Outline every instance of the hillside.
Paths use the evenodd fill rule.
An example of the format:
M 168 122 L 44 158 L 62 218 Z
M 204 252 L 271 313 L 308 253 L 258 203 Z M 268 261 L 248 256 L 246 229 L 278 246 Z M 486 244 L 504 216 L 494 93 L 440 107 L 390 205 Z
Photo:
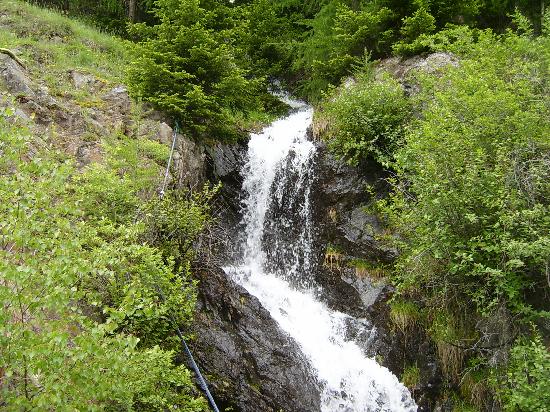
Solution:
M 194 387 L 188 371 L 176 361 L 175 350 L 178 346 L 169 312 L 179 325 L 189 322 L 194 302 L 194 287 L 186 278 L 187 255 L 177 255 L 178 239 L 163 240 L 157 219 L 154 225 L 148 217 L 165 209 L 169 214 L 175 193 L 157 201 L 173 131 L 161 118 L 160 114 L 130 99 L 122 83 L 128 62 L 128 44 L 69 18 L 16 1 L 4 1 L 0 6 L 0 35 L 2 46 L 15 54 L 22 65 L 5 53 L 0 54 L 0 87 L 2 91 L 0 115 L 1 156 L 0 211 L 1 217 L 0 278 L 0 408 L 4 410 L 117 410 L 138 408 L 156 411 L 184 404 L 187 411 L 204 410 L 206 404 Z M 201 198 L 188 199 L 181 217 L 195 226 L 182 228 L 180 235 L 190 241 L 207 222 L 208 194 Z M 173 184 L 197 184 L 186 179 L 176 164 Z M 193 147 L 182 135 L 177 150 L 183 157 L 182 147 Z M 162 248 L 170 249 L 171 259 L 164 260 Z M 165 301 L 159 296 L 158 288 L 164 291 Z

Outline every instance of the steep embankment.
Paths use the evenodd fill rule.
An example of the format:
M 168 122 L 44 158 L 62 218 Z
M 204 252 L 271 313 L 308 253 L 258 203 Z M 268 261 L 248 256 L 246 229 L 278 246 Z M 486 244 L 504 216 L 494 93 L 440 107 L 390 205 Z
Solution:
M 183 271 L 162 255 L 164 242 L 156 235 L 150 216 L 159 212 L 166 202 L 153 203 L 169 148 L 162 143 L 170 138 L 170 130 L 157 115 L 130 100 L 121 82 L 124 65 L 128 63 L 125 43 L 62 16 L 14 1 L 0 4 L 0 37 L 2 45 L 12 53 L 0 53 L 0 223 L 0 408 L 8 410 L 53 409 L 163 409 L 185 404 L 190 412 L 204 410 L 206 404 L 195 389 L 188 372 L 175 361 L 172 326 L 165 314 L 171 313 L 179 324 L 188 324 L 194 303 L 194 290 Z M 201 228 L 208 206 L 188 199 L 184 215 Z M 168 301 L 161 303 L 155 285 L 163 289 Z
M 431 49 L 440 53 L 406 59 L 391 58 L 365 67 L 355 78 L 348 79 L 323 102 L 314 131 L 321 135 L 331 151 L 348 163 L 350 170 L 375 178 L 375 169 L 380 179 L 356 181 L 363 186 L 363 197 L 349 205 L 338 203 L 324 211 L 333 243 L 325 245 L 328 262 L 341 261 L 339 271 L 357 287 L 386 279 L 396 289 L 388 306 L 381 300 L 373 307 L 377 323 L 385 329 L 394 349 L 385 360 L 419 398 L 431 391 L 432 399 L 424 399 L 426 407 L 469 408 L 476 410 L 546 410 L 549 362 L 548 349 L 548 209 L 549 205 L 548 152 L 550 140 L 548 77 L 548 36 L 533 37 L 531 31 L 499 34 L 462 27 L 446 29 L 432 36 Z M 367 255 L 377 244 L 395 252 L 393 256 Z M 354 237 L 372 241 L 356 247 L 348 241 Z

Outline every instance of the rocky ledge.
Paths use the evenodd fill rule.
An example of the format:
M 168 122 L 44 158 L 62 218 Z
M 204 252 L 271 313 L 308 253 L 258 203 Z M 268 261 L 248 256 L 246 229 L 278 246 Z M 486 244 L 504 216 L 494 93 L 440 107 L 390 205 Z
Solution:
M 198 305 L 193 328 L 194 339 L 190 344 L 199 364 L 206 376 L 221 410 L 225 409 L 244 412 L 277 412 L 283 410 L 287 412 L 311 412 L 320 410 L 320 388 L 309 370 L 309 365 L 295 341 L 283 332 L 256 298 L 230 279 L 221 268 L 195 271 L 199 286 Z

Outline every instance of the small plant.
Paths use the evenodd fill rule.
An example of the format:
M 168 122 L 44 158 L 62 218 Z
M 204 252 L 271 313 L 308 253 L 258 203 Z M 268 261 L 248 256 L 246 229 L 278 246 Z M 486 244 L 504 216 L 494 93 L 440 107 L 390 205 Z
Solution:
M 386 269 L 380 264 L 374 264 L 370 262 L 363 259 L 355 259 L 349 262 L 349 266 L 355 268 L 356 276 L 361 277 L 368 277 L 374 280 L 380 280 L 386 277 L 387 275 Z
M 340 269 L 340 262 L 342 255 L 341 251 L 336 247 L 332 245 L 328 245 L 326 250 L 325 253 L 324 266 L 330 268 L 330 270 L 333 270 L 333 268 Z
M 490 403 L 492 397 L 492 393 L 488 379 L 488 374 L 481 359 L 472 359 L 470 362 L 470 366 L 466 371 L 460 382 L 460 391 L 463 397 L 477 410 L 491 410 Z
M 535 331 L 533 336 L 520 338 L 515 343 L 511 350 L 509 362 L 505 371 L 494 371 L 491 381 L 506 411 L 516 411 L 520 410 L 531 411 L 550 411 L 550 353 L 539 334 Z
M 401 377 L 402 383 L 413 392 L 417 389 L 420 382 L 421 375 L 420 374 L 420 370 L 416 364 L 414 365 L 410 365 L 405 368 Z
M 456 319 L 451 315 L 442 311 L 437 315 L 433 321 L 429 331 L 436 345 L 437 352 L 438 356 L 444 376 L 452 382 L 458 383 L 460 379 L 463 370 L 465 357 L 465 350 L 456 342 L 461 342 L 462 335 L 460 329 L 457 325 Z
M 339 157 L 354 165 L 358 165 L 361 160 L 372 158 L 385 166 L 392 158 L 395 149 L 402 138 L 404 125 L 409 116 L 410 109 L 401 86 L 398 82 L 387 77 L 380 81 L 375 81 L 369 76 L 363 76 L 358 82 L 348 88 L 337 89 L 324 105 L 323 110 L 330 126 L 326 134 L 329 148 Z
M 405 335 L 406 335 L 415 327 L 419 324 L 421 317 L 421 313 L 417 305 L 410 301 L 400 299 L 398 300 L 393 300 L 390 304 L 390 318 L 392 322 L 399 331 Z

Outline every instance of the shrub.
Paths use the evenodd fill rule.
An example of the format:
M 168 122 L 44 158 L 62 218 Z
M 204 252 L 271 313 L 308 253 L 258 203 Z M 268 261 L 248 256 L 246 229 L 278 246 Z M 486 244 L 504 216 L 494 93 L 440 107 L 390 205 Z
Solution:
M 130 32 L 139 42 L 135 52 L 135 58 L 128 70 L 129 88 L 133 95 L 151 103 L 179 121 L 183 129 L 194 137 L 224 139 L 233 139 L 240 136 L 234 116 L 236 112 L 247 112 L 256 110 L 263 105 L 258 97 L 264 87 L 261 79 L 252 79 L 248 77 L 246 71 L 239 66 L 239 62 L 235 56 L 237 52 L 231 44 L 232 27 L 220 29 L 218 20 L 224 9 L 208 10 L 195 0 L 157 0 L 153 12 L 159 23 L 153 26 L 148 26 L 142 23 L 132 26 Z
M 403 135 L 405 122 L 410 116 L 409 104 L 399 83 L 389 78 L 385 78 L 381 81 L 374 81 L 369 78 L 359 78 L 356 83 L 346 88 L 337 89 L 327 100 L 322 109 L 322 115 L 326 117 L 329 125 L 327 135 L 329 148 L 339 157 L 346 160 L 351 164 L 357 165 L 362 159 L 373 159 L 382 164 L 388 165 L 397 146 Z
M 529 309 L 524 296 L 528 289 L 544 283 L 544 256 L 548 256 L 549 239 L 548 212 L 548 184 L 546 164 L 550 130 L 547 96 L 539 86 L 549 57 L 544 49 L 547 39 L 533 42 L 524 37 L 510 35 L 501 40 L 484 32 L 477 44 L 472 44 L 469 52 L 472 57 L 464 59 L 459 67 L 448 67 L 442 79 L 427 76 L 423 81 L 423 94 L 420 99 L 425 108 L 421 118 L 410 126 L 405 143 L 397 155 L 397 169 L 407 184 L 397 188 L 399 200 L 397 223 L 408 240 L 399 263 L 402 282 L 415 288 L 427 283 L 432 293 L 423 297 L 439 306 L 441 299 L 473 302 L 480 313 L 489 313 L 504 301 L 515 314 Z
M 493 383 L 506 411 L 528 410 L 545 412 L 550 410 L 550 353 L 543 343 L 540 335 L 536 334 L 532 338 L 523 337 L 517 340 L 510 353 L 510 359 L 505 374 L 493 378 Z
M 420 7 L 412 16 L 404 18 L 400 31 L 402 38 L 400 41 L 395 43 L 392 47 L 394 53 L 402 55 L 414 55 L 425 50 L 426 46 L 422 42 L 422 36 L 432 33 L 435 29 L 435 19 L 424 7 Z
M 33 146 L 34 140 L 22 129 L 7 124 L 3 117 L 11 114 L 5 109 L 0 117 L 0 251 L 0 407 L 9 410 L 166 410 L 176 408 L 191 412 L 204 411 L 206 403 L 196 396 L 189 372 L 174 363 L 175 353 L 169 350 L 173 325 L 170 318 L 181 325 L 189 322 L 194 306 L 194 287 L 187 281 L 186 272 L 175 273 L 169 259 L 165 261 L 157 248 L 142 243 L 143 225 L 133 225 L 128 216 L 134 216 L 140 200 L 127 180 L 98 167 L 91 168 L 93 178 L 75 179 L 76 170 L 71 163 L 57 161 L 58 155 Z M 164 289 L 165 302 L 159 296 L 157 285 Z M 103 193 L 105 180 L 110 186 L 110 191 Z

